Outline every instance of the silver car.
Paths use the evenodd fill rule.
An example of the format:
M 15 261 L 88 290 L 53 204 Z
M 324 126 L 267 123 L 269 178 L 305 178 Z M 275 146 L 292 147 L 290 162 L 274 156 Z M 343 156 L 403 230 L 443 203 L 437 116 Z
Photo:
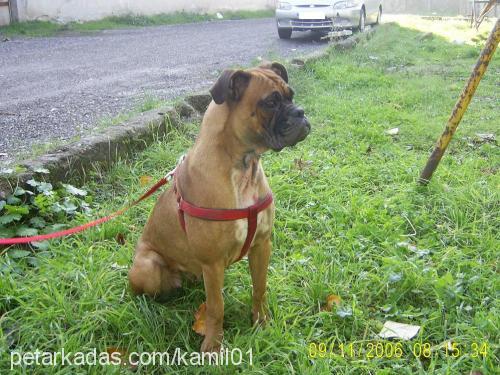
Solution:
M 376 24 L 380 22 L 382 14 L 382 0 L 287 0 L 285 1 L 278 1 L 276 7 L 276 19 L 279 37 L 283 39 L 289 39 L 293 31 L 327 31 L 343 29 L 358 29 L 363 32 L 366 24 Z

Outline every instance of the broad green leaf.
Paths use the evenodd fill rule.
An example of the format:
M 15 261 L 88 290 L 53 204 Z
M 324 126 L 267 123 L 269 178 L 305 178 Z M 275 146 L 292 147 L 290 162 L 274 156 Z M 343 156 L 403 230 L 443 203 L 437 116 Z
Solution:
M 64 210 L 64 207 L 60 204 L 56 202 L 56 203 L 52 205 L 51 210 L 52 213 L 58 213 Z
M 42 182 L 37 188 L 39 192 L 48 193 L 46 192 L 51 192 L 53 189 L 52 183 Z
M 51 172 L 48 169 L 40 167 L 38 167 L 33 170 L 33 171 L 37 173 L 45 174 L 49 174 Z
M 67 191 L 69 193 L 76 196 L 85 196 L 87 195 L 87 191 L 80 189 L 77 188 L 69 184 L 63 184 L 63 185 Z
M 21 196 L 25 194 L 26 192 L 23 188 L 19 187 L 16 187 L 16 188 L 13 194 L 16 196 Z
M 67 228 L 67 225 L 65 224 L 54 224 L 47 227 L 43 230 L 43 233 L 51 233 L 62 230 Z
M 34 236 L 38 234 L 38 230 L 34 228 L 32 228 L 25 226 L 20 226 L 16 231 L 16 235 L 21 237 Z
M 13 205 L 17 205 L 17 204 L 21 203 L 21 199 L 18 198 L 12 195 L 8 197 L 7 198 L 7 204 Z
M 0 225 L 4 225 L 14 222 L 12 221 L 17 221 L 21 219 L 22 217 L 21 215 L 17 214 L 8 214 L 10 215 L 6 215 L 0 216 Z
M 7 228 L 3 227 L 0 226 L 0 238 L 10 238 L 15 236 L 15 230 L 11 228 Z
M 10 205 L 6 205 L 5 208 L 6 212 L 8 212 L 8 214 L 14 214 L 27 215 L 29 212 L 29 207 L 25 206 L 18 206 Z
M 34 267 L 38 267 L 40 263 L 39 259 L 36 257 L 28 257 L 26 260 L 28 264 L 29 264 Z
M 40 242 L 32 242 L 31 245 L 35 248 L 43 251 L 48 250 L 49 246 L 49 242 L 47 241 L 42 241 Z
M 71 202 L 67 201 L 64 201 L 62 206 L 64 211 L 71 214 L 75 212 L 77 210 L 77 206 Z
M 29 221 L 32 226 L 37 228 L 41 228 L 45 227 L 47 223 L 46 222 L 43 218 L 37 216 L 32 218 L 31 217 L 30 221 Z
M 40 185 L 41 183 L 33 179 L 31 179 L 26 182 L 26 183 L 31 186 L 36 187 Z
M 8 254 L 10 258 L 17 259 L 25 257 L 31 255 L 31 252 L 26 250 L 17 249 L 13 249 L 8 251 Z

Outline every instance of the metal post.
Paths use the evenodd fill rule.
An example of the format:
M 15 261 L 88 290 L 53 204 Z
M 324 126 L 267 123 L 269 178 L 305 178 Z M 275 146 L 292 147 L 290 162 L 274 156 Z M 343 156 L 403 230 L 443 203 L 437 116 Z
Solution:
M 500 41 L 500 21 L 498 18 L 489 36 L 478 60 L 469 79 L 456 104 L 449 118 L 444 131 L 438 141 L 433 152 L 429 158 L 425 167 L 420 176 L 419 182 L 424 185 L 428 183 L 437 167 L 463 116 L 477 88 Z

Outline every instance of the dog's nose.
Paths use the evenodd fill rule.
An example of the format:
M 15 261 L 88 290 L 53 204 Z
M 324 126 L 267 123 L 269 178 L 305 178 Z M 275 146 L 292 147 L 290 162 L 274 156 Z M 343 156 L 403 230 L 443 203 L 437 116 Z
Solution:
M 304 117 L 304 111 L 303 109 L 299 107 L 295 107 L 290 113 L 290 114 L 292 117 L 296 117 L 300 118 Z

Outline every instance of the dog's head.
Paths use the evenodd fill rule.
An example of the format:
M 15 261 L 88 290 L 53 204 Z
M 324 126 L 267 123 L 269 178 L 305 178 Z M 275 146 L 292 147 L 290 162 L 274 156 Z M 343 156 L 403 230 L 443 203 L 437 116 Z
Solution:
M 229 109 L 230 123 L 233 127 L 234 132 L 241 141 L 250 145 L 272 150 L 279 151 L 287 146 L 292 146 L 305 139 L 310 131 L 310 125 L 302 109 L 293 103 L 294 92 L 288 85 L 288 74 L 284 66 L 275 62 L 264 64 L 259 67 L 246 70 L 225 70 L 210 91 L 214 102 L 219 105 L 227 105 Z

